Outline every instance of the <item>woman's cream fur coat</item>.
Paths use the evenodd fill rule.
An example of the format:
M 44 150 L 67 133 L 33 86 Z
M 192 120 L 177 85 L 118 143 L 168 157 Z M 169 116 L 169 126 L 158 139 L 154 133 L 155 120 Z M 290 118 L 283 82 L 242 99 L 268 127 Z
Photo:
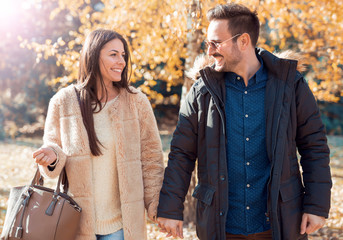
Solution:
M 123 225 L 124 235 L 125 240 L 140 240 L 147 239 L 145 211 L 146 208 L 149 218 L 155 217 L 164 170 L 162 148 L 155 118 L 149 101 L 145 95 L 136 89 L 130 89 L 137 94 L 131 94 L 122 89 L 117 100 L 110 111 L 116 141 L 115 144 Z M 54 170 L 50 171 L 45 167 L 40 167 L 40 171 L 44 177 L 51 178 L 57 177 L 65 165 L 69 183 L 69 191 L 73 198 L 82 208 L 80 227 L 76 240 L 95 240 L 95 223 L 94 200 L 92 185 L 92 159 L 86 130 L 84 126 L 78 101 L 73 84 L 59 91 L 50 101 L 44 132 L 44 147 L 52 147 L 58 154 L 59 160 Z

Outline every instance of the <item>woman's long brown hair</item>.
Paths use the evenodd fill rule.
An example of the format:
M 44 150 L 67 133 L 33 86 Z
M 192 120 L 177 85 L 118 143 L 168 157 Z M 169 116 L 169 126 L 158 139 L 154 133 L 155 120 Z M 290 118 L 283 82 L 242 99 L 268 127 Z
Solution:
M 112 82 L 114 87 L 118 89 L 125 88 L 129 93 L 133 93 L 129 88 L 129 84 L 131 73 L 131 62 L 129 49 L 126 40 L 118 33 L 111 30 L 99 29 L 90 33 L 86 39 L 82 49 L 80 61 L 78 84 L 78 90 L 80 98 L 80 106 L 83 120 L 88 136 L 90 149 L 93 156 L 99 156 L 102 154 L 100 146 L 103 146 L 96 135 L 94 124 L 93 113 L 100 111 L 103 107 L 100 100 L 97 96 L 98 89 L 97 88 L 97 81 L 100 81 L 102 90 L 105 94 L 106 102 L 108 98 L 108 94 L 100 71 L 99 60 L 100 52 L 104 45 L 114 39 L 118 39 L 123 43 L 125 52 L 125 58 L 126 65 L 122 73 L 120 82 Z

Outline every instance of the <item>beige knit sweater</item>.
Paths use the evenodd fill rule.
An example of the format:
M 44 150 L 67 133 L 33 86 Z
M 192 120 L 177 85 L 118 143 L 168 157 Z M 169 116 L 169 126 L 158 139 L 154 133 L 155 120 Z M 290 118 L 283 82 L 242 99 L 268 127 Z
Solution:
M 145 216 L 145 208 L 150 218 L 156 216 L 160 190 L 162 185 L 164 171 L 162 147 L 155 118 L 149 101 L 145 95 L 136 89 L 130 88 L 137 94 L 130 94 L 125 89 L 121 90 L 117 101 L 109 107 L 111 122 L 115 141 L 116 163 L 117 168 L 124 235 L 125 240 L 142 240 L 147 239 Z M 69 183 L 69 190 L 75 200 L 82 208 L 80 227 L 76 240 L 96 240 L 95 234 L 96 230 L 96 217 L 94 205 L 95 195 L 95 190 L 92 183 L 93 175 L 93 168 L 87 133 L 83 123 L 80 109 L 73 85 L 59 91 L 50 101 L 44 132 L 44 146 L 52 147 L 58 152 L 59 160 L 54 170 L 50 171 L 45 167 L 39 167 L 43 177 L 53 178 L 57 177 L 65 165 Z
M 93 181 L 95 214 L 96 222 L 96 228 L 95 230 L 96 234 L 105 235 L 115 232 L 122 228 L 122 220 L 120 198 L 119 190 L 118 173 L 116 164 L 116 160 L 114 130 L 111 121 L 109 109 L 118 99 L 116 98 L 108 102 L 101 111 L 93 114 L 95 131 L 98 138 L 103 147 L 101 147 L 102 155 L 98 156 L 92 156 Z

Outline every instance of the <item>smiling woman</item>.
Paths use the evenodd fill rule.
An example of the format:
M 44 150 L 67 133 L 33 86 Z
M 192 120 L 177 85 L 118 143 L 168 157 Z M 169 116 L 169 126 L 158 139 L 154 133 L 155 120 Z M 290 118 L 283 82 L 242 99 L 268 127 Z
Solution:
M 161 188 L 164 173 L 162 146 L 152 108 L 147 97 L 137 89 L 130 86 L 130 52 L 127 42 L 122 35 L 112 30 L 98 29 L 91 32 L 87 37 L 81 51 L 79 70 L 79 76 L 77 84 L 66 87 L 60 90 L 50 101 L 44 129 L 44 145 L 33 154 L 43 176 L 52 178 L 58 176 L 64 167 L 67 172 L 70 189 L 74 196 L 74 200 L 83 208 L 79 232 L 75 240 L 106 239 L 113 239 L 127 240 L 146 239 L 145 214 L 145 207 L 150 220 L 155 219 L 157 209 L 159 192 Z

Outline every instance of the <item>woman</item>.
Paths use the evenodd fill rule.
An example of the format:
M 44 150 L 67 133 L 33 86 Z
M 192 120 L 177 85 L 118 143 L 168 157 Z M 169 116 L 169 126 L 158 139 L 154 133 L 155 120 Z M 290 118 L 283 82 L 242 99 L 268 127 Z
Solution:
M 87 38 L 82 50 L 80 63 L 78 84 L 69 86 L 59 91 L 50 101 L 44 132 L 44 145 L 32 154 L 43 176 L 49 178 L 57 177 L 65 165 L 69 183 L 69 191 L 73 198 L 82 208 L 80 228 L 76 239 L 89 240 L 121 239 L 129 240 L 146 239 L 145 212 L 145 207 L 150 218 L 155 220 L 160 188 L 162 184 L 164 167 L 161 143 L 156 123 L 150 103 L 145 95 L 129 85 L 128 71 L 130 62 L 130 55 L 127 42 L 121 35 L 113 31 L 100 29 L 92 32 Z

